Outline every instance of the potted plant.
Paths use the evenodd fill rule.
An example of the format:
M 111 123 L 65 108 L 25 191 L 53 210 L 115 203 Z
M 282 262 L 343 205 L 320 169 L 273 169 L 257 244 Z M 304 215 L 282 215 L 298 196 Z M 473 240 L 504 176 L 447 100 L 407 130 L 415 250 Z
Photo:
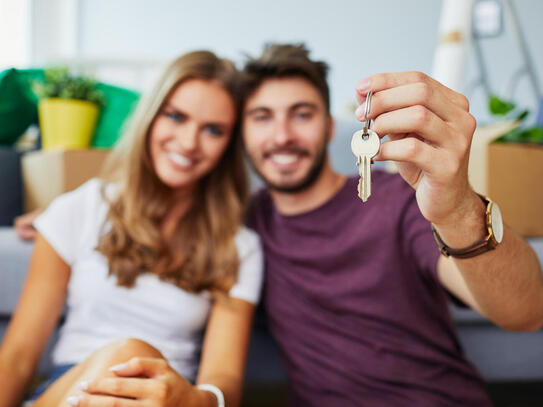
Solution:
M 90 146 L 99 114 L 100 106 L 103 102 L 101 94 L 95 88 L 95 82 L 89 78 L 72 76 L 66 68 L 45 69 L 43 82 L 33 82 L 33 89 L 39 99 L 38 112 L 42 141 L 43 150 L 68 149 L 85 149 Z

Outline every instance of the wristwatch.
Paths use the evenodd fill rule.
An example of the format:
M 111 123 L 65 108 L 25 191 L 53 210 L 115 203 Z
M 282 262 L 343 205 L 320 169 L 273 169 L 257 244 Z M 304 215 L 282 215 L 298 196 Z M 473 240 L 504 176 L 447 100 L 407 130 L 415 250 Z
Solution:
M 432 226 L 432 231 L 441 253 L 447 257 L 451 256 L 457 258 L 470 258 L 486 252 L 495 248 L 502 241 L 504 232 L 502 216 L 498 205 L 487 197 L 480 195 L 479 196 L 486 205 L 486 228 L 489 234 L 481 240 L 470 246 L 460 249 L 449 248 L 443 241 L 433 225 Z

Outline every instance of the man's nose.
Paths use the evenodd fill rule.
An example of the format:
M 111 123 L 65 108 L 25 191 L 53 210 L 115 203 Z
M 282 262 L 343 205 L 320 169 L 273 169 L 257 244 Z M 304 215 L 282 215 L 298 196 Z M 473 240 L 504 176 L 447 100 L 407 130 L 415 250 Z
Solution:
M 277 120 L 275 128 L 274 141 L 276 145 L 281 146 L 290 144 L 293 140 L 293 135 L 288 120 L 285 118 L 281 118 Z

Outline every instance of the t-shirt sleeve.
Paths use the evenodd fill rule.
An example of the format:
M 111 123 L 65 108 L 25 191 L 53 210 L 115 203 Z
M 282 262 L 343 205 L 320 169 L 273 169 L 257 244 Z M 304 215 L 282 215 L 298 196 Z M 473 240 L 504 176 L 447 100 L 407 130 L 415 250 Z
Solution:
M 416 264 L 423 277 L 430 279 L 435 284 L 443 289 L 450 301 L 461 307 L 466 307 L 468 306 L 442 285 L 438 275 L 437 264 L 441 254 L 436 243 L 432 233 L 430 224 L 422 215 L 419 208 L 414 193 L 406 206 L 402 224 L 405 249 L 408 254 Z
M 259 238 L 257 234 L 243 227 L 235 239 L 240 261 L 237 283 L 232 287 L 229 293 L 231 297 L 239 298 L 254 304 L 258 303 L 260 298 L 263 279 L 264 268 L 263 259 L 263 254 Z
M 411 259 L 417 265 L 417 269 L 425 276 L 434 280 L 438 279 L 437 270 L 437 265 L 440 254 L 432 233 L 430 223 L 423 216 L 417 204 L 415 193 L 411 193 L 404 209 L 402 224 L 402 239 L 404 246 L 404 251 Z
M 80 242 L 80 238 L 83 227 L 84 218 L 82 215 L 90 190 L 99 188 L 99 181 L 94 179 L 87 182 L 75 190 L 64 194 L 54 199 L 44 212 L 34 220 L 33 225 L 37 230 L 55 250 L 60 257 L 69 265 L 71 266 L 75 260 Z

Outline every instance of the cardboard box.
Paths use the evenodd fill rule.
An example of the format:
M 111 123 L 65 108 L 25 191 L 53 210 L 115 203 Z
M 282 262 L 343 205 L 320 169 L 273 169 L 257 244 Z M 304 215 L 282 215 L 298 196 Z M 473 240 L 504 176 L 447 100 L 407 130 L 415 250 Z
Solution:
M 486 125 L 478 126 L 473 136 L 470 153 L 469 168 L 469 180 L 471 185 L 476 192 L 484 195 L 488 195 L 488 176 L 487 172 L 488 162 L 488 145 L 497 138 L 517 126 L 518 124 L 513 121 L 504 121 Z
M 505 223 L 511 227 L 520 234 L 526 237 L 543 236 L 543 146 L 524 144 L 490 143 L 488 147 L 488 196 L 499 204 Z
M 63 193 L 73 190 L 88 180 L 98 175 L 110 150 L 88 149 L 90 150 L 44 151 L 37 151 L 25 154 L 22 159 L 22 173 L 24 189 L 24 205 L 27 212 L 35 209 L 47 207 L 52 200 Z

